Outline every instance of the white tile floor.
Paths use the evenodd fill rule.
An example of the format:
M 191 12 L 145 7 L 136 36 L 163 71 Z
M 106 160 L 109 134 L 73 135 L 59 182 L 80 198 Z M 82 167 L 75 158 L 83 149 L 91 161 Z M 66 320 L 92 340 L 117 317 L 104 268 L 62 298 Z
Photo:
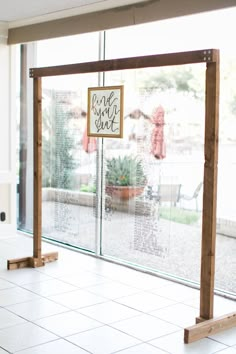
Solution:
M 32 354 L 109 354 L 113 353 L 128 354 L 209 354 L 213 353 L 226 354 L 236 354 L 236 327 L 188 345 L 183 344 L 184 328 L 193 324 L 198 314 L 199 291 L 181 285 L 82 254 L 54 246 L 43 242 L 43 252 L 56 250 L 60 253 L 58 261 L 50 263 L 44 267 L 35 269 L 22 269 L 11 271 L 6 271 L 6 260 L 31 255 L 32 245 L 32 239 L 18 233 L 12 237 L 0 239 L 0 354 L 7 353 Z M 219 297 L 215 297 L 215 314 L 220 315 L 229 312 L 236 311 L 236 301 L 229 300 Z

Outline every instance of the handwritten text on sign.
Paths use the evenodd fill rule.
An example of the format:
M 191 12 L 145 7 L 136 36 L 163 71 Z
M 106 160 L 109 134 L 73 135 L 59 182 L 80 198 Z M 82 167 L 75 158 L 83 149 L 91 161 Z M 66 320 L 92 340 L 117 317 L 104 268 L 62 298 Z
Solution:
M 123 86 L 115 86 L 109 87 L 88 88 L 88 136 L 113 137 L 122 137 L 123 129 Z

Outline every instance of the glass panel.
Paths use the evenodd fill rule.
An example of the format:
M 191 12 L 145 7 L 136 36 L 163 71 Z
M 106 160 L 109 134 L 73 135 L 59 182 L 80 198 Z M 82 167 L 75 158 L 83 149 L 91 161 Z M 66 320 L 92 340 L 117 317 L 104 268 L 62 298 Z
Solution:
M 222 50 L 221 61 L 221 79 L 220 102 L 220 134 L 218 174 L 217 218 L 216 271 L 215 285 L 217 289 L 236 294 L 236 263 L 235 259 L 236 249 L 236 210 L 234 202 L 236 198 L 236 190 L 235 186 L 236 172 L 235 144 L 236 140 L 235 120 L 236 96 L 235 82 L 236 76 L 236 55 L 235 48 L 231 47 L 229 51 Z
M 70 240 L 73 245 L 78 245 L 78 237 L 74 235 L 78 232 L 78 223 L 82 217 L 82 212 L 76 216 L 78 199 L 75 203 L 76 196 L 69 194 L 69 189 L 79 193 L 81 189 L 94 191 L 94 181 L 96 170 L 96 152 L 85 153 L 82 146 L 86 115 L 87 84 L 98 85 L 98 74 L 93 76 L 82 76 L 76 79 L 65 77 L 50 79 L 43 79 L 43 129 L 44 151 L 43 182 L 44 188 L 55 188 L 67 191 L 66 200 L 71 200 L 71 205 L 66 206 L 62 210 L 62 190 L 58 202 L 53 204 L 54 206 L 49 208 L 48 212 L 52 218 L 51 223 L 44 204 L 43 209 L 43 231 L 46 236 L 51 237 L 58 235 L 56 239 L 68 242 L 57 228 L 61 228 L 65 231 L 71 230 L 73 224 L 73 230 L 69 235 Z M 18 226 L 22 231 L 32 232 L 33 224 L 33 121 L 32 104 L 33 100 L 32 89 L 32 79 L 28 78 L 29 67 L 57 65 L 87 61 L 98 60 L 99 54 L 99 33 L 94 33 L 37 42 L 37 56 L 36 52 L 36 43 L 22 46 L 21 61 L 21 110 L 19 127 L 20 132 L 19 201 L 19 219 Z M 95 250 L 95 227 L 93 221 L 92 230 L 89 235 L 90 218 L 94 218 L 94 208 L 84 208 L 88 211 L 89 217 L 84 214 L 84 219 L 79 230 L 80 234 L 84 234 L 87 240 L 80 240 L 80 247 Z M 92 193 L 88 202 L 88 197 L 80 198 L 80 203 L 88 203 L 94 207 L 96 193 Z M 87 148 L 90 152 L 95 147 L 87 142 Z M 43 190 L 43 200 L 47 199 L 47 193 Z M 88 225 L 86 231 L 82 230 L 87 220 Z M 55 124 L 55 120 L 60 120 L 59 125 Z M 63 223 L 62 216 L 65 215 Z
M 103 224 L 103 241 L 102 250 L 104 255 L 113 257 L 147 268 L 151 268 L 177 277 L 199 282 L 202 203 L 204 120 L 204 91 L 205 65 L 188 66 L 131 70 L 121 72 L 106 73 L 106 85 L 112 85 L 123 84 L 125 94 L 124 139 L 106 139 L 105 144 L 105 212 Z M 190 85 L 190 79 L 196 83 L 193 89 Z
M 18 228 L 23 231 L 32 232 L 33 226 L 33 81 L 28 77 L 29 68 L 34 66 L 35 62 L 35 44 L 20 45 L 20 79 L 19 77 L 20 88 L 19 97 L 20 95 L 19 124 L 19 178 L 18 191 L 19 204 L 18 223 Z
M 96 159 L 97 143 L 96 139 L 88 139 L 86 133 L 86 128 L 87 114 L 86 110 L 87 102 L 87 87 L 97 85 L 97 74 L 90 75 L 76 75 L 63 77 L 47 78 L 43 78 L 43 125 L 42 129 L 43 135 L 43 171 L 42 175 L 43 179 L 43 235 L 71 245 L 90 250 L 95 251 L 96 241 L 96 172 Z
M 43 79 L 43 187 L 43 235 L 68 244 L 89 250 L 95 251 L 97 227 L 96 220 L 96 166 L 96 159 L 97 143 L 96 139 L 88 139 L 86 135 L 87 100 L 87 86 L 98 86 L 98 74 L 92 75 L 84 75 L 66 76 Z M 98 60 L 99 50 L 99 33 L 86 34 L 44 41 L 39 42 L 37 50 L 38 66 L 46 66 Z
M 19 159 L 20 153 L 20 76 L 21 72 L 20 63 L 20 45 L 16 45 L 15 47 L 16 65 L 16 83 L 15 81 L 16 89 L 16 152 L 15 150 L 16 156 L 16 224 L 18 227 L 19 223 L 19 191 L 20 171 L 20 163 Z
M 106 59 L 184 51 L 208 48 L 220 48 L 220 104 L 219 147 L 218 182 L 217 225 L 216 269 L 215 288 L 236 294 L 236 269 L 235 256 L 236 246 L 235 207 L 233 202 L 236 191 L 234 182 L 236 177 L 235 157 L 235 98 L 236 48 L 234 44 L 234 35 L 236 28 L 235 16 L 236 8 L 233 8 L 171 19 L 107 31 L 106 36 Z M 187 184 L 184 182 L 180 192 L 189 197 L 194 196 L 194 192 L 201 181 L 197 180 L 198 172 L 202 174 L 202 168 L 196 168 L 191 175 Z M 198 136 L 197 125 L 188 126 L 188 133 L 194 144 L 189 148 L 194 159 L 185 160 L 190 163 L 195 162 L 196 155 L 193 151 L 195 147 L 195 130 Z M 184 146 L 186 140 L 173 142 L 172 146 L 176 148 L 177 160 L 182 159 L 184 154 L 188 157 L 187 151 L 183 152 L 181 145 Z M 190 207 L 194 208 L 196 199 L 189 200 L 182 198 L 181 202 L 185 209 Z M 198 83 L 185 73 L 185 77 L 190 87 L 198 90 Z M 179 115 L 180 111 L 185 111 L 186 103 L 176 111 L 176 116 L 182 125 L 183 114 Z M 192 259 L 196 245 L 193 241 L 189 247 L 189 254 Z M 171 84 L 171 78 L 169 77 L 159 83 L 162 87 Z M 196 114 L 196 106 L 193 105 L 189 115 L 189 119 Z M 198 198 L 198 209 L 201 205 L 202 186 Z M 167 105 L 163 105 L 166 112 L 172 101 L 172 96 Z M 178 135 L 179 126 L 176 122 L 174 135 Z M 161 162 L 167 164 L 169 154 L 167 148 L 167 157 Z M 184 265 L 185 259 L 183 259 L 183 268 L 187 269 L 190 265 Z M 191 267 L 198 271 L 195 266 L 195 258 Z M 225 23 L 227 17 L 227 25 L 221 27 L 219 24 Z M 195 240 L 201 237 L 200 231 Z M 197 92 L 192 92 L 195 98 Z M 212 26 L 209 31 L 209 22 Z M 169 129 L 167 123 L 165 130 Z
M 94 61 L 98 60 L 99 52 L 99 32 L 93 32 L 95 33 L 90 33 L 72 36 L 39 41 L 37 44 L 37 66 L 40 67 L 52 66 L 85 62 Z

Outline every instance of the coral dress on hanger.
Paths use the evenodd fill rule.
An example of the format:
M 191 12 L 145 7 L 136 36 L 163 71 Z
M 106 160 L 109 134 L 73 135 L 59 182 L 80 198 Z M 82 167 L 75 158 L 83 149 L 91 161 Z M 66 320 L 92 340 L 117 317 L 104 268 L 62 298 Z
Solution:
M 158 106 L 154 111 L 151 118 L 152 123 L 154 126 L 151 136 L 151 152 L 157 160 L 158 159 L 164 159 L 166 156 L 166 147 L 164 139 L 164 114 L 165 114 L 164 110 L 162 106 Z
M 82 142 L 84 151 L 88 153 L 92 153 L 92 152 L 96 151 L 97 147 L 97 139 L 93 137 L 89 137 L 87 134 L 87 127 L 86 127 L 84 132 Z

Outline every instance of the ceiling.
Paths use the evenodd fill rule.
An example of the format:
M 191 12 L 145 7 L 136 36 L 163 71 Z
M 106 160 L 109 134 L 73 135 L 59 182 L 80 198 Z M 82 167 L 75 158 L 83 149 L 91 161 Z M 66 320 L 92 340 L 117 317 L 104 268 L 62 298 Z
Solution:
M 78 0 L 42 0 L 38 1 L 32 0 L 0 0 L 0 22 L 5 22 L 14 27 L 14 25 L 21 25 L 31 23 L 41 22 L 44 20 L 59 18 L 81 14 L 118 7 L 149 1 L 150 0 Z

